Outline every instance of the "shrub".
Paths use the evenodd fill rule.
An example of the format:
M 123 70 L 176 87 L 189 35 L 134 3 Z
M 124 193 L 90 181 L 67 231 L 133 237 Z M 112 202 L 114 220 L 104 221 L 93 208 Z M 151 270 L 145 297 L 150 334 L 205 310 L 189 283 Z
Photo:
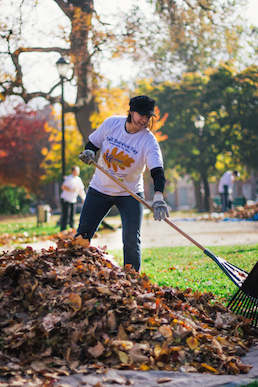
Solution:
M 29 213 L 30 205 L 32 204 L 33 200 L 32 196 L 27 192 L 24 188 L 15 186 L 2 186 L 0 189 L 0 214 L 5 215 L 21 214 L 25 214 Z

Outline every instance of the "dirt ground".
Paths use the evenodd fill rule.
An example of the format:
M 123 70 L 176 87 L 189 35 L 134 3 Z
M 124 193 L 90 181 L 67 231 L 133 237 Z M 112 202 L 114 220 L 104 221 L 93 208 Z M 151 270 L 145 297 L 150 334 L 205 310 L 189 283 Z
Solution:
M 204 247 L 228 245 L 254 244 L 258 243 L 258 222 L 252 221 L 239 221 L 235 220 L 223 221 L 208 221 L 202 220 L 200 221 L 184 219 L 179 219 L 171 217 L 169 220 L 182 231 Z M 193 244 L 186 237 L 182 235 L 172 227 L 163 221 L 154 221 L 150 215 L 149 219 L 144 219 L 142 226 L 141 234 L 142 248 L 161 247 L 186 246 Z M 101 247 L 106 245 L 109 250 L 122 249 L 122 232 L 120 227 L 116 231 L 104 235 L 100 235 L 92 240 L 92 245 Z
M 181 219 L 170 217 L 169 220 L 178 228 L 197 242 L 204 247 L 208 247 L 224 245 L 231 245 L 254 244 L 258 243 L 258 221 L 221 220 L 215 221 L 187 219 Z M 142 248 L 161 247 L 186 246 L 194 245 L 189 240 L 164 221 L 154 221 L 151 214 L 148 218 L 143 220 L 141 234 Z M 118 250 L 122 249 L 122 231 L 120 218 L 112 218 L 112 221 L 106 218 L 106 222 L 115 227 L 116 231 L 107 232 L 103 234 L 97 233 L 97 238 L 92 239 L 91 244 L 96 247 L 102 247 L 107 246 L 107 251 L 112 250 Z M 21 247 L 31 246 L 35 250 L 47 249 L 50 247 L 56 247 L 56 242 L 49 240 L 45 240 L 47 241 L 25 244 L 20 244 Z M 1 246 L 0 251 L 11 251 L 17 246 Z

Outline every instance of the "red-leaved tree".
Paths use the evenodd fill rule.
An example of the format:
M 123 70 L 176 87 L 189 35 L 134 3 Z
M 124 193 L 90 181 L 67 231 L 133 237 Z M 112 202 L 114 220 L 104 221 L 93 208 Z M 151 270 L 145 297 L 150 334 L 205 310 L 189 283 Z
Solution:
M 24 186 L 30 193 L 38 194 L 40 190 L 40 177 L 45 171 L 39 166 L 44 157 L 41 153 L 42 149 L 49 146 L 48 138 L 50 134 L 45 131 L 46 116 L 34 111 L 28 109 L 25 104 L 16 107 L 13 113 L 0 118 L 0 185 L 11 185 Z

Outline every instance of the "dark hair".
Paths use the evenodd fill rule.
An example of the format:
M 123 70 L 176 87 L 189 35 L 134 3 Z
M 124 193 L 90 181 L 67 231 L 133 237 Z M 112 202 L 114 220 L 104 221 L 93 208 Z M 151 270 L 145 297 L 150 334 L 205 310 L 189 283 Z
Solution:
M 154 120 L 153 115 L 151 118 L 150 116 L 150 120 L 148 125 L 148 129 L 151 131 L 153 130 L 155 121 Z M 132 122 L 131 117 L 131 111 L 128 111 L 128 115 L 126 121 L 126 122 L 130 123 Z
M 234 170 L 233 173 L 237 178 L 240 174 L 237 170 Z

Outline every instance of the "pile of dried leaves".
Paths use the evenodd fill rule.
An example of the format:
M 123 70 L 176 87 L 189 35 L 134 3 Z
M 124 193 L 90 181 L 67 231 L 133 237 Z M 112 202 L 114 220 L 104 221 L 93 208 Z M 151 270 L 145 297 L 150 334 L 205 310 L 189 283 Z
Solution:
M 61 231 L 55 234 L 49 235 L 38 235 L 34 232 L 33 235 L 29 235 L 27 231 L 20 233 L 15 234 L 11 233 L 4 233 L 0 235 L 0 246 L 13 245 L 18 245 L 22 243 L 34 243 L 40 241 L 52 240 L 57 241 L 61 239 L 65 239 L 72 238 L 74 237 L 76 233 L 76 229 L 70 228 L 71 229 Z
M 242 364 L 240 357 L 247 352 L 252 343 L 253 338 L 249 327 L 243 319 L 234 315 L 219 303 L 211 304 L 212 294 L 192 293 L 190 289 L 183 291 L 168 287 L 161 287 L 152 283 L 144 274 L 140 275 L 129 267 L 123 268 L 115 266 L 105 258 L 104 252 L 92 247 L 85 249 L 70 241 L 60 241 L 56 249 L 43 250 L 38 254 L 30 248 L 6 253 L 0 256 L 0 374 L 5 375 L 19 372 L 30 374 L 37 372 L 43 375 L 53 371 L 63 374 L 86 371 L 88 367 L 98 369 L 106 368 L 144 370 L 167 370 L 189 372 L 210 372 L 216 374 L 230 374 L 247 373 L 251 366 Z
M 229 210 L 228 213 L 231 218 L 247 219 L 254 220 L 258 220 L 258 203 L 251 205 L 246 205 L 242 207 L 238 207 L 234 209 Z

